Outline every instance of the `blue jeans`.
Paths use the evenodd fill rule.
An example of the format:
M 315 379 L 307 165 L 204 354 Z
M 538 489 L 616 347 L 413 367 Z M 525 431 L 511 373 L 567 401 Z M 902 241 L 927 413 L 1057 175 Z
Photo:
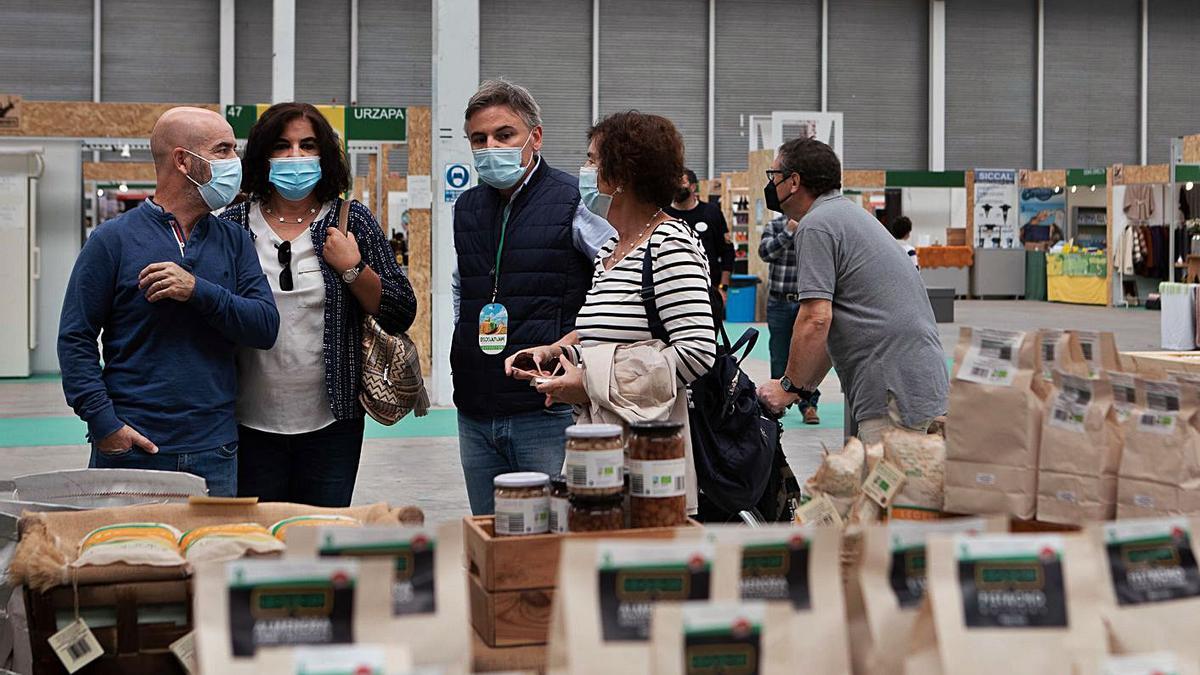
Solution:
M 139 449 L 133 448 L 116 453 L 101 453 L 93 442 L 89 468 L 110 469 L 136 469 L 183 472 L 192 474 L 205 479 L 210 497 L 232 497 L 237 495 L 238 461 L 239 442 L 234 441 L 212 449 L 188 452 L 149 454 Z
M 264 502 L 289 502 L 325 507 L 344 507 L 350 505 L 358 472 L 364 433 L 364 418 L 335 421 L 322 429 L 300 434 L 279 434 L 238 426 L 241 454 L 238 476 L 238 496 L 253 496 Z
M 769 348 L 772 379 L 780 379 L 785 373 L 790 353 L 790 346 L 795 322 L 800 306 L 800 302 L 791 302 L 769 296 L 767 308 L 767 320 L 769 336 Z M 815 391 L 813 396 L 807 400 L 801 400 L 796 404 L 802 414 L 807 408 L 818 406 L 820 391 Z
M 568 406 L 557 406 L 551 409 L 513 415 L 484 418 L 474 418 L 459 411 L 458 416 L 460 455 L 471 509 L 474 515 L 488 515 L 494 513 L 493 480 L 499 474 L 522 471 L 535 471 L 554 476 L 561 472 L 565 450 L 565 429 L 573 423 L 572 409 Z

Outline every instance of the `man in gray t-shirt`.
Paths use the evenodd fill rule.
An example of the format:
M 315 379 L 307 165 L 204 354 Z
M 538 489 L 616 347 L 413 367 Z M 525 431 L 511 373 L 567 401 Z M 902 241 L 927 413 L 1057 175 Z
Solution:
M 810 392 L 833 366 L 838 374 L 861 439 L 869 443 L 877 440 L 893 425 L 922 430 L 947 410 L 948 375 L 933 312 L 921 277 L 888 231 L 869 213 L 840 195 L 841 164 L 830 147 L 816 140 L 800 139 L 783 144 L 770 172 L 764 191 L 767 207 L 800 221 L 794 242 L 799 258 L 798 296 L 801 301 L 785 376 L 760 386 L 759 396 L 770 409 L 781 410 Z

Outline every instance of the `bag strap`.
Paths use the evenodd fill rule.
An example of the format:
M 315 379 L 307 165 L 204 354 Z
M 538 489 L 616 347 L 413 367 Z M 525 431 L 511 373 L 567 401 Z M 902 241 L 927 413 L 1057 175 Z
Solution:
M 669 344 L 669 336 L 662 322 L 655 299 L 651 252 L 648 240 L 643 257 L 642 266 L 641 289 L 640 294 L 647 317 L 650 331 L 652 337 L 661 341 L 665 344 Z
M 350 206 L 350 200 L 342 199 L 338 215 L 337 227 L 342 234 L 346 235 L 348 231 L 348 213 Z

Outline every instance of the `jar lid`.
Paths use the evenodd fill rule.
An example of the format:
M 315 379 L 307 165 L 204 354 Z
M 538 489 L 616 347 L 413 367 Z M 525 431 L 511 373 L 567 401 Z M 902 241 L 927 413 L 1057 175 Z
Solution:
M 545 486 L 549 479 L 547 474 L 539 472 L 514 472 L 499 475 L 494 478 L 494 487 L 505 488 L 517 488 Z
M 591 508 L 600 507 L 618 507 L 623 506 L 624 498 L 624 494 L 620 493 L 601 495 L 582 495 L 574 493 L 569 495 L 569 500 L 572 505 Z
M 622 435 L 623 430 L 621 426 L 614 424 L 575 424 L 566 428 L 565 433 L 568 438 L 578 438 L 585 439 L 618 437 Z
M 665 421 L 647 421 L 645 422 L 635 422 L 630 424 L 630 428 L 633 433 L 637 435 L 650 436 L 667 436 L 681 433 L 684 425 L 681 423 Z

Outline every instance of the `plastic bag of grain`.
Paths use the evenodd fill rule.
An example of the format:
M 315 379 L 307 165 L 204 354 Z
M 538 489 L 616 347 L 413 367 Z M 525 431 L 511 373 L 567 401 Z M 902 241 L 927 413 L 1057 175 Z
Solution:
M 91 531 L 80 541 L 78 557 L 71 563 L 71 567 L 100 566 L 121 563 L 126 564 L 170 567 L 184 564 L 178 545 L 180 534 L 177 529 L 164 523 L 142 522 L 133 522 L 102 526 Z
M 890 506 L 889 518 L 905 520 L 921 520 L 938 516 L 943 509 L 946 462 L 946 439 L 939 435 L 922 433 L 904 429 L 894 429 L 884 434 L 884 458 L 899 469 L 905 475 L 905 482 Z
M 1013 673 L 1069 673 L 1081 664 L 1097 660 L 1107 653 L 1106 635 L 1100 615 L 1103 574 L 1101 561 L 1090 541 L 1080 534 L 1001 535 L 997 534 L 971 535 L 933 535 L 927 539 L 927 603 L 922 606 L 913 631 L 906 673 L 934 672 L 1009 675 Z
M 284 551 L 286 547 L 282 541 L 272 535 L 268 529 L 256 523 L 237 523 L 233 524 L 213 525 L 194 528 L 186 532 L 180 537 L 179 548 L 189 562 L 194 563 L 209 561 L 225 561 L 238 559 L 248 554 L 262 555 Z
M 283 519 L 273 524 L 270 529 L 271 534 L 286 544 L 289 531 L 294 528 L 314 527 L 318 526 L 325 527 L 361 527 L 363 523 L 358 519 L 347 516 L 327 514 L 318 515 L 301 515 Z
M 1194 661 L 1200 658 L 1200 574 L 1196 536 L 1200 522 L 1194 518 L 1174 517 L 1157 519 L 1135 519 L 1092 525 L 1087 530 L 1099 557 L 1106 561 L 1107 577 L 1100 587 L 1104 603 L 1102 615 L 1109 632 L 1109 640 L 1114 652 L 1120 654 L 1168 650 Z
M 1135 382 L 1139 404 L 1124 426 L 1125 441 L 1119 469 L 1117 515 L 1119 519 L 1200 513 L 1200 388 L 1181 382 L 1154 381 L 1138 378 Z
M 1116 515 L 1117 478 L 1123 443 L 1123 433 L 1113 406 L 1112 386 L 1108 381 L 1071 375 L 1056 369 L 1053 393 L 1049 396 L 1043 425 L 1039 459 L 1038 494 L 1038 519 L 1047 522 L 1073 524 L 1110 520 Z
M 857 572 L 868 630 L 861 645 L 856 644 L 855 649 L 864 651 L 863 666 L 855 671 L 879 675 L 902 673 L 909 639 L 926 587 L 926 540 L 932 534 L 978 534 L 984 532 L 1004 532 L 1007 528 L 1007 522 L 1001 517 L 951 519 L 929 522 L 896 521 L 863 529 L 864 550 L 862 563 Z
M 1036 511 L 1038 452 L 1041 430 L 1044 381 L 1041 377 L 1040 338 L 1038 333 L 962 327 L 955 353 L 955 363 L 952 375 L 946 440 L 945 511 L 964 514 L 1005 514 L 1024 519 L 1032 519 Z
M 654 675 L 680 675 L 700 673 L 753 673 L 763 675 L 786 675 L 795 672 L 796 664 L 806 661 L 811 655 L 798 651 L 789 610 L 783 604 L 758 601 L 717 601 L 662 604 L 655 606 L 652 624 Z

